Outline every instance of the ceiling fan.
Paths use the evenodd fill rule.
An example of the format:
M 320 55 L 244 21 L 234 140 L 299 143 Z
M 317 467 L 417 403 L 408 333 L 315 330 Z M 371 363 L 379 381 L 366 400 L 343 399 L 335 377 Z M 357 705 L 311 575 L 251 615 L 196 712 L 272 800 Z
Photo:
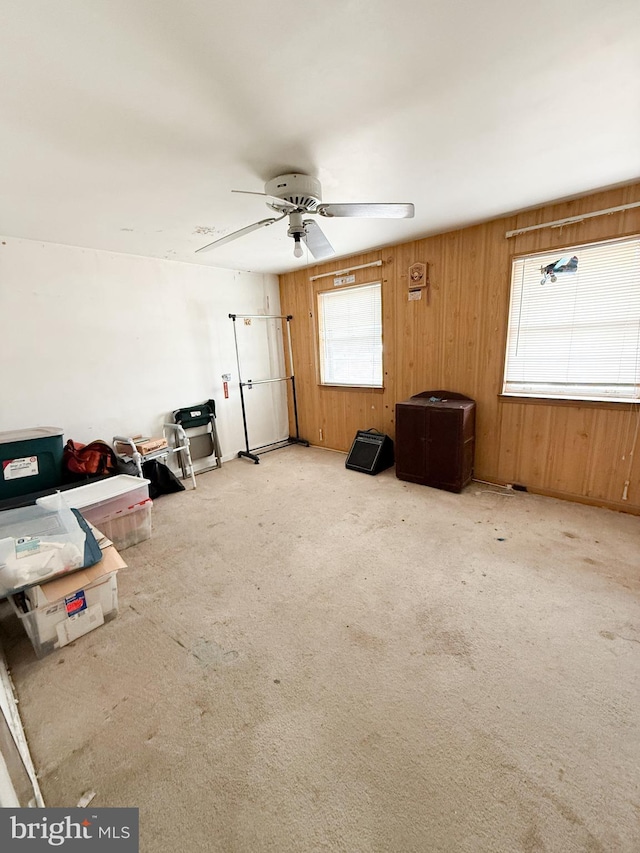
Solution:
M 233 192 L 255 195 L 265 198 L 267 206 L 280 215 L 264 219 L 233 232 L 200 248 L 197 252 L 209 251 L 261 228 L 269 226 L 287 217 L 289 221 L 288 235 L 294 239 L 294 257 L 303 257 L 303 249 L 301 243 L 305 244 L 316 260 L 322 260 L 336 253 L 323 232 L 313 219 L 304 219 L 306 215 L 317 215 L 328 217 L 408 218 L 414 217 L 414 205 L 409 203 L 343 203 L 333 204 L 321 203 L 321 184 L 315 177 L 296 173 L 277 176 L 266 183 L 264 193 L 235 190 Z

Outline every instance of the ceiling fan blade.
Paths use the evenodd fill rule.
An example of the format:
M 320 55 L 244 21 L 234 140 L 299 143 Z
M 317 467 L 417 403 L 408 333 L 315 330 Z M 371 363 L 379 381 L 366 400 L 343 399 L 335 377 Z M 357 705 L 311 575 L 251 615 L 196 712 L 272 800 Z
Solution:
M 268 226 L 284 218 L 288 214 L 284 214 L 281 217 L 265 219 L 228 234 L 221 238 L 196 250 L 196 253 L 210 250 L 218 247 L 232 241 L 261 228 Z
M 346 203 L 342 204 L 319 204 L 315 212 L 328 217 L 358 217 L 381 218 L 412 218 L 414 214 L 414 205 L 409 203 Z
M 287 200 L 276 197 L 263 192 L 259 192 L 236 190 L 232 190 L 232 192 L 242 194 L 248 194 L 262 197 L 266 199 L 268 203 L 277 205 L 283 209 L 286 209 L 290 211 L 297 210 L 297 206 Z
M 307 220 L 303 222 L 305 229 L 305 233 L 301 235 L 301 239 L 307 246 L 309 250 L 315 259 L 320 260 L 333 256 L 335 252 L 325 235 L 318 225 L 314 220 Z

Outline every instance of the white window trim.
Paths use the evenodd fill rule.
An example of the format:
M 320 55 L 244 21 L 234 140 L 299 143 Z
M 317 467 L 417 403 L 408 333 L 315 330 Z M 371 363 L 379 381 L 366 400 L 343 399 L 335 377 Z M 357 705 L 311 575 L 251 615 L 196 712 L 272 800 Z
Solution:
M 375 390 L 381 390 L 384 386 L 383 320 L 382 299 L 382 281 L 374 281 L 348 287 L 341 287 L 330 290 L 318 291 L 316 295 L 318 326 L 318 356 L 319 384 L 326 387 L 361 388 Z M 335 373 L 327 370 L 326 357 L 326 341 L 324 329 L 325 312 L 323 302 L 324 297 L 330 298 L 347 292 L 360 291 L 374 288 L 378 291 L 379 297 L 379 332 L 380 360 L 378 365 L 372 364 L 372 368 L 376 374 L 369 382 L 361 376 L 342 381 L 337 378 Z
M 502 396 L 568 401 L 640 403 L 640 237 L 636 235 L 513 257 Z M 575 274 L 558 275 L 556 282 L 541 285 L 540 268 L 563 256 L 575 254 L 584 261 Z M 595 340 L 593 327 L 600 323 L 601 337 Z M 607 268 L 608 258 L 614 259 L 618 251 L 617 265 Z

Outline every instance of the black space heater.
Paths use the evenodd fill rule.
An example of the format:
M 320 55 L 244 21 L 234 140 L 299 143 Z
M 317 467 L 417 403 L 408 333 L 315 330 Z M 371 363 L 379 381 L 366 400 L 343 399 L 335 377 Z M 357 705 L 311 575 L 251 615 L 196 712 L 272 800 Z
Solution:
M 393 442 L 390 437 L 375 430 L 358 430 L 345 463 L 347 469 L 354 470 L 369 474 L 374 475 L 394 465 L 394 453 Z

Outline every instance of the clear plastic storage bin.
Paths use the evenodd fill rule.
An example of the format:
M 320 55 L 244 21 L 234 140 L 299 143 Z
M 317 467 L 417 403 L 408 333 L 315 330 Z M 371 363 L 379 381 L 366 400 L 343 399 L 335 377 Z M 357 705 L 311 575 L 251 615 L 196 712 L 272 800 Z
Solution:
M 42 658 L 56 649 L 61 648 L 116 617 L 118 612 L 117 579 L 117 569 L 105 574 L 98 564 L 90 569 L 76 573 L 63 580 L 64 586 L 60 586 L 61 581 L 54 581 L 39 587 L 30 588 L 17 595 L 8 597 L 13 609 L 22 623 L 38 658 Z
M 149 480 L 129 475 L 117 475 L 66 490 L 60 494 L 67 506 L 76 508 L 80 511 L 86 520 L 101 530 L 101 521 L 117 513 L 131 509 L 149 498 Z M 37 504 L 49 507 L 56 500 L 57 494 L 38 499 Z
M 151 515 L 153 503 L 151 499 L 147 499 L 132 507 L 119 511 L 101 519 L 98 529 L 113 542 L 116 548 L 120 551 L 149 539 L 152 531 L 152 522 Z
M 72 510 L 56 494 L 48 506 L 35 505 L 0 512 L 0 596 L 4 596 L 28 585 L 42 583 L 60 574 L 80 568 L 85 564 L 85 548 L 86 536 Z
M 151 534 L 151 516 L 152 502 L 149 496 L 150 480 L 128 475 L 119 475 L 70 489 L 60 495 L 68 506 L 78 509 L 86 520 L 112 541 L 119 551 L 150 538 Z M 56 495 L 44 497 L 38 500 L 38 504 L 48 506 L 57 499 Z

